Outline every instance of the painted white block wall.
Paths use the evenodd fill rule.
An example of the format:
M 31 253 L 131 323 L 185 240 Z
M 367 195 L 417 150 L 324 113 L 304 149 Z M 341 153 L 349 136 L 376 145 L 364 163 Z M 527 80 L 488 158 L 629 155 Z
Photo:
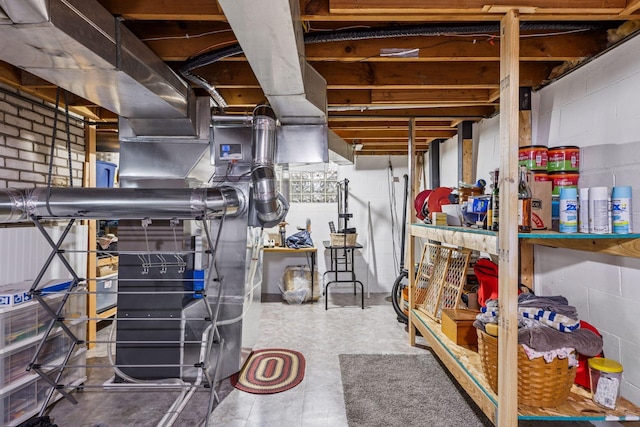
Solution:
M 457 136 L 440 143 L 440 186 L 445 187 L 457 188 L 459 183 L 458 176 L 458 140 Z
M 407 173 L 407 156 L 358 156 L 354 165 L 338 166 L 338 180 L 349 179 L 349 193 L 348 208 L 353 217 L 349 222 L 349 227 L 356 227 L 358 234 L 358 242 L 364 247 L 357 251 L 355 262 L 357 277 L 371 293 L 390 292 L 400 267 L 394 262 L 394 246 L 398 263 L 400 255 L 400 239 L 402 215 L 402 201 L 404 186 L 403 175 Z M 292 203 L 287 218 L 287 236 L 296 232 L 296 226 L 304 226 L 307 218 L 311 218 L 312 238 L 318 249 L 318 270 L 321 274 L 326 271 L 330 263 L 330 251 L 325 251 L 322 242 L 330 239 L 328 222 L 333 221 L 338 228 L 338 208 L 336 203 Z M 279 294 L 278 284 L 284 268 L 288 265 L 300 265 L 306 262 L 302 256 L 283 257 L 265 253 L 263 293 Z M 392 202 L 389 197 L 392 190 L 395 194 L 394 201 L 395 246 L 392 237 Z M 351 291 L 351 284 L 344 285 L 331 285 L 331 292 Z M 304 170 L 314 170 L 322 165 L 295 168 L 291 167 L 291 171 Z M 393 177 L 398 177 L 398 182 L 394 182 L 389 169 L 389 161 L 393 169 Z
M 533 143 L 547 146 L 574 145 L 581 147 L 580 187 L 596 186 L 631 185 L 637 202 L 640 193 L 640 139 L 637 124 L 640 119 L 640 104 L 637 99 L 640 88 L 640 37 L 635 37 L 536 93 L 533 97 Z M 564 295 L 577 309 L 581 317 L 598 328 L 604 337 L 606 356 L 620 361 L 624 367 L 622 395 L 636 404 L 640 404 L 640 332 L 637 326 L 640 301 L 640 260 L 569 250 L 537 247 L 535 251 L 536 292 L 542 295 Z M 480 122 L 476 128 L 479 137 L 478 174 L 486 173 L 499 165 L 498 117 Z M 640 227 L 640 203 L 636 202 L 634 209 L 635 224 Z
M 39 230 L 33 227 L 0 228 L 0 266 L 0 285 L 20 282 L 35 279 L 41 270 L 52 249 Z M 68 252 L 66 258 L 74 269 L 77 275 L 82 278 L 86 277 L 87 253 L 77 248 L 86 248 L 88 236 L 88 227 L 84 225 L 74 225 L 60 248 Z M 61 261 L 56 256 L 42 279 L 71 279 L 72 277 Z M 64 226 L 58 225 L 45 227 L 52 239 L 57 243 L 64 230 Z

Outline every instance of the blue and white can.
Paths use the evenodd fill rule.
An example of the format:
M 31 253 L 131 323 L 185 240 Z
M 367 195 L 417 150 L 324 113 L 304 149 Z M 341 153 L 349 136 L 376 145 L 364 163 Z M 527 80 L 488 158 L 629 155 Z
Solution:
M 559 231 L 563 233 L 574 233 L 578 231 L 578 212 L 577 189 L 569 187 L 564 187 L 560 189 L 559 211 L 560 216 L 559 219 Z
M 612 202 L 612 216 L 613 234 L 627 234 L 632 233 L 632 188 L 629 186 L 617 186 L 612 188 L 612 194 L 611 198 Z

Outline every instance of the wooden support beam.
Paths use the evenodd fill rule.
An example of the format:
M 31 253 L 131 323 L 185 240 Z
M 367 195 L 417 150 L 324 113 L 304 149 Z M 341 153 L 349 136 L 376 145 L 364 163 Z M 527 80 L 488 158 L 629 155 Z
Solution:
M 495 62 L 461 62 L 445 63 L 441 62 L 423 63 L 406 63 L 400 67 L 393 63 L 368 62 L 346 63 L 321 62 L 310 64 L 327 80 L 327 89 L 381 89 L 386 90 L 405 89 L 498 89 L 500 72 L 499 64 Z M 259 88 L 259 84 L 247 62 L 220 62 L 200 68 L 196 73 L 218 88 Z M 520 86 L 532 86 L 546 79 L 555 66 L 560 65 L 558 61 L 528 63 L 520 74 Z
M 517 336 L 517 313 L 518 245 L 517 209 L 518 160 L 519 102 L 519 15 L 517 10 L 510 10 L 501 20 L 501 59 L 500 82 L 500 175 L 499 183 L 500 195 L 499 270 L 499 307 L 500 313 L 499 324 L 498 361 L 498 393 L 500 397 L 498 408 L 498 427 L 508 427 L 517 425 L 518 404 Z
M 519 94 L 519 147 L 532 145 L 532 126 L 531 103 L 531 87 L 521 87 Z
M 467 183 L 471 183 L 475 182 L 473 175 L 473 150 L 472 127 L 472 122 L 468 121 L 463 121 L 458 126 L 458 180 Z
M 92 348 L 96 345 L 91 342 L 96 340 L 97 332 L 97 321 L 94 319 L 97 315 L 97 302 L 96 287 L 97 263 L 95 250 L 97 242 L 97 220 L 88 220 L 88 243 L 89 252 L 87 258 L 87 287 L 89 292 L 87 296 L 87 314 L 90 319 L 87 323 L 87 341 L 89 341 L 88 348 Z M 85 152 L 84 181 L 83 186 L 92 188 L 96 186 L 96 127 L 88 124 L 85 128 Z
M 584 0 L 572 8 L 565 4 L 559 5 L 557 0 L 518 0 L 510 1 L 508 6 L 496 6 L 483 0 L 438 0 L 426 2 L 419 0 L 404 0 L 392 3 L 384 0 L 330 0 L 330 13 L 375 13 L 379 14 L 404 12 L 409 13 L 456 13 L 460 14 L 484 12 L 491 13 L 505 13 L 507 7 L 517 8 L 522 7 L 524 13 L 536 13 L 544 11 L 557 14 L 564 13 L 570 14 L 579 12 L 584 13 L 606 13 L 619 12 L 626 7 L 626 0 Z

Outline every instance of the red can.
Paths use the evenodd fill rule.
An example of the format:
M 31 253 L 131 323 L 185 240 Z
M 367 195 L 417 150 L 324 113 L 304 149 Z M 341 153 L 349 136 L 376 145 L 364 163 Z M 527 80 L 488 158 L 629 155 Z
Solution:
M 560 195 L 560 189 L 564 187 L 570 187 L 577 188 L 579 179 L 579 173 L 573 172 L 556 172 L 548 174 L 552 182 L 552 195 Z
M 548 147 L 541 145 L 533 145 L 529 146 L 524 146 L 519 148 L 519 165 L 524 166 L 529 170 L 534 171 L 539 170 L 546 171 L 548 166 Z
M 562 146 L 560 147 L 553 147 L 548 149 L 548 172 L 573 171 L 579 171 L 580 155 L 580 149 L 576 146 Z
M 551 181 L 551 179 L 547 173 L 548 172 L 534 172 L 532 173 L 533 177 L 533 180 L 537 182 L 547 181 Z

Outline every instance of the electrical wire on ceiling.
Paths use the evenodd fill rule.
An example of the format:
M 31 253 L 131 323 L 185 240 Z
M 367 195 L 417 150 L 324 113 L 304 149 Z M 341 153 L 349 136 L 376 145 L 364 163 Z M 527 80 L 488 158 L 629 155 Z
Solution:
M 372 39 L 382 39 L 400 37 L 439 36 L 471 36 L 475 34 L 499 33 L 499 24 L 487 23 L 485 24 L 463 25 L 435 25 L 431 26 L 421 25 L 384 27 L 380 28 L 355 28 L 351 27 L 341 30 L 326 32 L 316 32 L 304 34 L 304 44 L 344 41 L 354 41 Z M 194 70 L 214 63 L 220 60 L 243 53 L 242 48 L 238 43 L 225 48 L 205 53 L 190 59 L 183 64 L 179 69 L 180 74 L 187 80 L 206 90 L 212 97 L 220 108 L 227 108 L 227 103 L 213 85 L 200 76 L 194 74 Z M 546 23 L 524 22 L 520 24 L 520 31 L 587 31 L 607 28 L 603 23 Z

